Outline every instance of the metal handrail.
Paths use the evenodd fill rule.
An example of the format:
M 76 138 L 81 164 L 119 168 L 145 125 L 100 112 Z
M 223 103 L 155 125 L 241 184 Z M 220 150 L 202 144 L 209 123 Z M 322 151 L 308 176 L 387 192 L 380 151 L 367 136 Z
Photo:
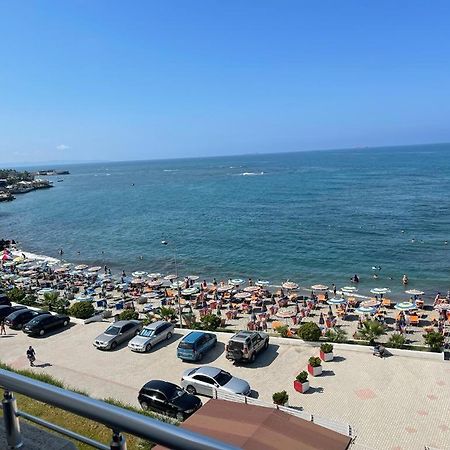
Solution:
M 238 450 L 238 448 L 215 439 L 178 427 L 148 417 L 95 399 L 29 378 L 0 368 L 0 386 L 6 390 L 19 393 L 34 399 L 60 408 L 91 420 L 101 423 L 111 429 L 117 434 L 124 432 L 168 447 L 175 450 Z

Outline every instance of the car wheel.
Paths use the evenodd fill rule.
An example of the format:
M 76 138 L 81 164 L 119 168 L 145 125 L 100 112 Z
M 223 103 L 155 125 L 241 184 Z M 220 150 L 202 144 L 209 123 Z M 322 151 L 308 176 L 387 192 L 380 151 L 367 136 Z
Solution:
M 43 336 L 45 332 L 43 329 L 39 331 L 39 335 L 42 336 Z
M 203 358 L 203 354 L 201 353 L 199 353 L 197 357 L 197 361 L 199 361 Z
M 186 391 L 190 394 L 195 395 L 197 393 L 195 388 L 191 385 L 190 385 L 186 387 Z
M 170 340 L 172 338 L 172 334 L 173 333 L 169 332 L 166 337 L 167 340 Z
M 252 354 L 250 358 L 250 362 L 253 363 L 255 361 L 256 357 L 256 353 L 255 352 L 253 353 Z
M 184 420 L 184 414 L 182 412 L 178 412 L 176 415 L 176 419 L 181 422 Z
M 63 324 L 64 328 L 65 327 L 68 325 L 68 321 L 66 319 Z
M 144 401 L 140 403 L 142 409 L 144 410 L 148 410 L 149 406 L 148 406 L 147 402 Z
M 151 344 L 147 344 L 146 348 L 145 349 L 146 352 L 150 352 L 152 348 Z
M 114 350 L 117 346 L 117 342 L 114 341 L 111 345 L 111 350 Z
M 17 329 L 22 329 L 23 325 L 24 324 L 18 324 L 17 327 Z

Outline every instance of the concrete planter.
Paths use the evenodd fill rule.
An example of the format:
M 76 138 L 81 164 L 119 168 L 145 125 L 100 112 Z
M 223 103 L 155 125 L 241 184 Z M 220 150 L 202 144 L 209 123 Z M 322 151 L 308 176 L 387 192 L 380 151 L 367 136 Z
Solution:
M 316 376 L 320 376 L 322 373 L 322 366 L 320 366 L 314 367 L 309 364 L 308 363 L 307 369 L 310 375 L 316 377 Z
M 309 390 L 310 387 L 309 382 L 309 381 L 302 383 L 299 381 L 298 380 L 294 380 L 294 388 L 297 392 L 302 393 L 303 393 Z
M 333 352 L 328 353 L 324 353 L 321 349 L 320 352 L 320 357 L 322 361 L 327 362 L 332 361 L 334 359 L 334 355 Z

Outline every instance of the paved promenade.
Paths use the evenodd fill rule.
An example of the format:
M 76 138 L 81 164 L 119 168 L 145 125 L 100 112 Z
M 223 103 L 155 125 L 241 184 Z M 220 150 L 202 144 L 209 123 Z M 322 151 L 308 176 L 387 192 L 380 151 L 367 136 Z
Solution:
M 357 431 L 357 443 L 363 448 L 382 450 L 420 450 L 427 446 L 450 450 L 450 363 L 437 359 L 394 356 L 384 359 L 375 358 L 369 353 L 348 349 L 335 351 L 335 362 L 324 363 L 324 376 L 310 379 L 312 389 L 306 395 L 294 392 L 293 383 L 296 374 L 305 368 L 309 357 L 318 354 L 318 350 L 306 344 L 294 345 L 283 344 L 281 338 L 273 339 L 268 351 L 260 356 L 254 364 L 246 366 L 233 366 L 224 356 L 224 344 L 229 336 L 221 336 L 216 349 L 205 357 L 202 363 L 221 367 L 240 377 L 248 380 L 260 399 L 271 403 L 272 392 L 285 389 L 289 394 L 289 405 L 302 407 L 307 411 L 336 421 L 350 423 Z M 100 352 L 92 346 L 92 340 L 107 327 L 107 323 L 93 323 L 88 325 L 74 325 L 71 329 L 43 338 L 29 338 L 21 332 L 14 332 L 0 339 L 0 359 L 16 368 L 24 368 L 29 366 L 24 353 L 31 343 L 37 352 L 37 371 L 43 371 L 63 380 L 67 384 L 84 390 L 94 397 L 111 397 L 136 405 L 138 389 L 149 379 L 164 379 L 179 384 L 183 370 L 196 365 L 182 362 L 176 358 L 176 346 L 182 334 L 177 333 L 170 342 L 162 344 L 148 354 L 134 354 L 125 345 L 112 352 Z

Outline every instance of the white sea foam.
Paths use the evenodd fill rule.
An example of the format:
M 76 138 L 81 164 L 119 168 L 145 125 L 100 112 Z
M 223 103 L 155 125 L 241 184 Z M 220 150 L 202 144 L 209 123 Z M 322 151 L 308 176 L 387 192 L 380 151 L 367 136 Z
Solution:
M 264 172 L 260 171 L 262 172 L 246 172 L 239 174 L 242 176 L 259 176 L 264 175 Z
M 179 171 L 179 169 L 163 169 L 164 172 L 175 172 Z

